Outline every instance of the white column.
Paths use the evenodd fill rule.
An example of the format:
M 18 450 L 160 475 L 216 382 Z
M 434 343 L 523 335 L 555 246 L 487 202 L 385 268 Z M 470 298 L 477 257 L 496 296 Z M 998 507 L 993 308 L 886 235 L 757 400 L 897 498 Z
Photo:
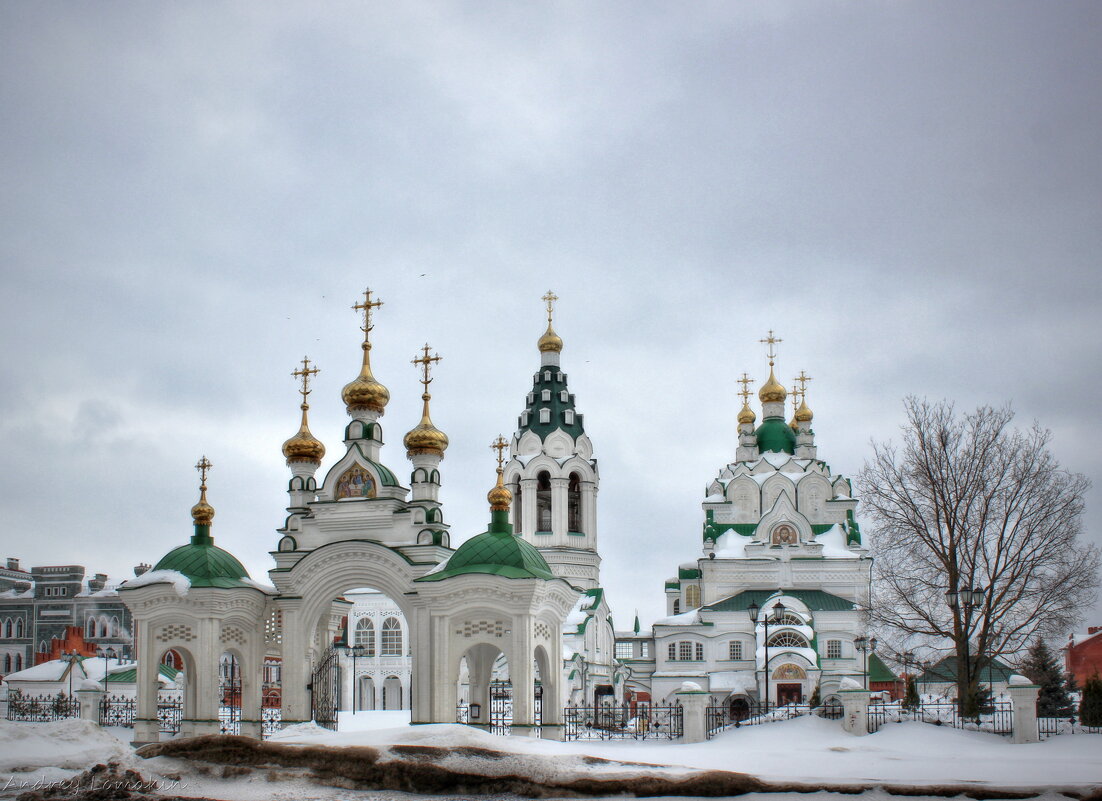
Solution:
M 1029 681 L 1023 677 L 1016 675 L 1011 677 L 1007 693 L 1011 696 L 1013 719 L 1012 743 L 1031 743 L 1040 741 L 1038 729 L 1036 704 L 1040 686 L 1029 683 L 1017 683 L 1015 679 Z
M 674 694 L 677 702 L 681 704 L 683 711 L 683 734 L 680 743 L 696 743 L 705 741 L 707 737 L 706 709 L 709 701 L 709 694 L 702 689 L 699 684 L 686 680 Z
M 568 507 L 568 478 L 551 478 L 552 531 L 553 535 L 552 540 L 554 544 L 565 544 L 567 539 Z
M 868 724 L 867 720 L 870 691 L 862 689 L 843 689 L 838 691 L 842 699 L 843 709 L 842 728 L 847 732 L 858 736 L 868 734 Z

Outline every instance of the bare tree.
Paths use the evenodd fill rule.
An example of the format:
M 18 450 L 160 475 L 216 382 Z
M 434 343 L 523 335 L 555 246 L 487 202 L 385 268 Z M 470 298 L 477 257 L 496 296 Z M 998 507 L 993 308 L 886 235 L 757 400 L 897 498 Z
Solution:
M 1018 652 L 1034 636 L 1061 635 L 1081 619 L 1081 611 L 1093 601 L 1101 563 L 1098 549 L 1079 542 L 1084 499 L 1089 483 L 1085 476 L 1062 469 L 1048 449 L 1050 434 L 1035 424 L 1028 432 L 1011 428 L 1012 411 L 984 407 L 960 416 L 950 402 L 933 403 L 911 397 L 904 402 L 908 421 L 902 426 L 902 444 L 873 443 L 873 456 L 857 478 L 874 530 L 874 574 L 871 616 L 874 621 L 910 634 L 950 641 L 956 656 L 958 697 L 963 714 L 976 715 L 980 672 L 996 656 Z

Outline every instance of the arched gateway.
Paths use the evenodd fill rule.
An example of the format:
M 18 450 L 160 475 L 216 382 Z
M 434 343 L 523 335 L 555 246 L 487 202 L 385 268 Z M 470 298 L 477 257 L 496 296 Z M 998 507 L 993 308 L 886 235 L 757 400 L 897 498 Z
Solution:
M 449 439 L 432 424 L 429 410 L 432 357 L 428 345 L 414 362 L 422 370 L 423 408 L 421 420 L 402 441 L 413 467 L 409 489 L 382 462 L 383 431 L 380 423 L 390 392 L 373 377 L 370 364 L 372 313 L 380 304 L 369 292 L 354 308 L 363 313 L 363 357 L 359 375 L 342 389 L 342 397 L 351 418 L 344 435 L 345 452 L 318 484 L 315 476 L 326 450 L 307 425 L 309 382 L 318 371 L 305 359 L 294 375 L 301 380 L 301 429 L 282 446 L 290 471 L 288 516 L 280 529 L 270 589 L 251 581 L 235 558 L 212 545 L 208 518 L 201 533 L 198 516 L 192 544 L 172 552 L 152 573 L 119 588 L 139 627 L 139 665 L 157 665 L 153 650 L 171 647 L 190 655 L 183 729 L 196 734 L 218 731 L 218 692 L 210 692 L 216 681 L 219 655 L 231 648 L 241 669 L 240 731 L 244 734 L 260 734 L 262 664 L 276 659 L 282 662 L 280 692 L 282 726 L 311 719 L 312 670 L 324 660 L 333 660 L 333 644 L 348 637 L 341 617 L 348 604 L 341 595 L 368 586 L 388 596 L 406 617 L 413 668 L 410 702 L 413 722 L 454 722 L 460 664 L 465 657 L 471 672 L 471 702 L 488 701 L 490 670 L 499 653 L 508 659 L 514 691 L 513 728 L 534 725 L 535 664 L 548 698 L 560 698 L 563 623 L 581 592 L 553 573 L 536 547 L 514 535 L 508 520 L 512 499 L 502 480 L 502 438 L 498 442 L 498 483 L 490 493 L 492 519 L 489 529 L 453 551 L 439 500 L 440 466 Z M 156 697 L 147 675 L 138 694 L 136 741 L 158 739 Z M 561 711 L 555 702 L 543 709 L 543 736 L 554 736 Z M 218 567 L 216 580 L 207 582 L 195 568 L 197 554 Z M 186 618 L 195 624 L 171 623 Z

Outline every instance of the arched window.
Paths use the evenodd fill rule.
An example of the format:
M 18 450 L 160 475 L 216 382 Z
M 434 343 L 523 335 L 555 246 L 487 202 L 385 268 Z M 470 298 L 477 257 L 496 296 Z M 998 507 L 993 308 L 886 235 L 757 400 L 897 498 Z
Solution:
M 354 636 L 354 645 L 365 647 L 365 656 L 374 657 L 376 652 L 374 624 L 371 619 L 364 617 L 357 621 Z
M 106 616 L 101 616 L 98 621 L 97 628 L 99 633 L 99 637 L 106 637 L 110 636 L 109 624 Z
M 121 625 L 118 617 L 112 617 L 109 630 L 109 636 L 114 638 L 120 636 Z
M 695 609 L 700 607 L 700 589 L 698 585 L 689 585 L 686 589 L 685 595 L 686 599 L 686 605 L 688 609 Z
M 804 648 L 809 647 L 807 641 L 800 635 L 794 632 L 783 631 L 771 637 L 768 643 L 769 647 L 775 647 Z
M 548 472 L 542 470 L 537 477 L 537 531 L 550 532 L 552 528 L 551 495 L 550 477 Z
M 96 637 L 96 627 L 94 618 L 89 617 L 86 623 L 85 635 L 86 639 L 91 639 Z
M 776 625 L 806 625 L 805 621 L 790 612 L 786 612 L 782 621 L 776 623 Z M 773 623 L 771 620 L 771 626 Z
M 391 617 L 386 619 L 383 623 L 381 633 L 381 656 L 402 656 L 402 633 L 400 624 L 396 618 Z
M 673 614 L 676 615 L 680 614 L 680 599 L 675 599 L 673 603 Z
M 582 524 L 580 482 L 578 474 L 572 473 L 570 476 L 568 488 L 568 532 L 584 533 Z
M 13 633 L 12 620 L 11 622 L 11 618 L 5 619 L 3 626 L 3 638 L 11 638 Z
M 24 668 L 23 662 L 23 658 L 22 654 L 15 654 L 15 671 L 20 671 Z
M 514 494 L 514 506 L 513 521 L 515 533 L 520 534 L 523 530 L 522 521 L 523 523 L 522 489 L 520 479 L 518 478 L 516 490 Z
M 4 657 L 4 673 L 6 674 L 12 672 L 12 655 L 8 652 Z
M 24 623 L 21 618 L 16 621 L 16 629 L 15 634 L 16 638 L 23 638 L 25 635 Z

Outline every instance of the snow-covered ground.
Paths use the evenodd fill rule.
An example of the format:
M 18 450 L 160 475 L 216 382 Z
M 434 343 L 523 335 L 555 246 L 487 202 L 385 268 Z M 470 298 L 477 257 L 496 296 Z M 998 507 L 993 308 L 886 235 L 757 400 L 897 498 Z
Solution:
M 984 785 L 1003 788 L 1037 788 L 1054 798 L 1057 789 L 1102 786 L 1102 737 L 1095 735 L 1062 735 L 1037 744 L 1015 745 L 1004 737 L 912 722 L 888 725 L 876 734 L 857 738 L 843 733 L 837 722 L 808 717 L 726 732 L 709 742 L 687 746 L 668 742 L 556 742 L 518 737 L 498 737 L 469 727 L 452 724 L 410 727 L 406 712 L 348 714 L 341 719 L 342 731 L 332 732 L 307 723 L 279 733 L 271 742 L 337 746 L 364 745 L 384 749 L 396 745 L 484 748 L 516 755 L 491 762 L 492 775 L 505 775 L 521 766 L 534 780 L 590 773 L 606 778 L 632 775 L 632 771 L 655 773 L 655 767 L 595 764 L 584 756 L 675 767 L 656 770 L 668 776 L 687 775 L 703 769 L 744 772 L 768 782 L 790 782 L 828 787 L 833 784 L 936 785 Z M 97 762 L 115 761 L 163 784 L 164 792 L 234 801 L 299 801 L 348 799 L 392 801 L 419 797 L 395 792 L 352 793 L 291 777 L 274 782 L 260 771 L 236 778 L 222 778 L 220 769 L 200 769 L 193 763 L 162 757 L 146 760 L 135 755 L 127 742 L 128 730 L 104 730 L 83 720 L 38 724 L 0 722 L 0 797 L 12 797 L 34 786 L 69 779 Z M 800 795 L 784 793 L 744 797 L 749 801 L 841 801 L 854 798 L 831 793 Z M 874 789 L 862 796 L 863 801 L 882 801 L 893 796 Z

